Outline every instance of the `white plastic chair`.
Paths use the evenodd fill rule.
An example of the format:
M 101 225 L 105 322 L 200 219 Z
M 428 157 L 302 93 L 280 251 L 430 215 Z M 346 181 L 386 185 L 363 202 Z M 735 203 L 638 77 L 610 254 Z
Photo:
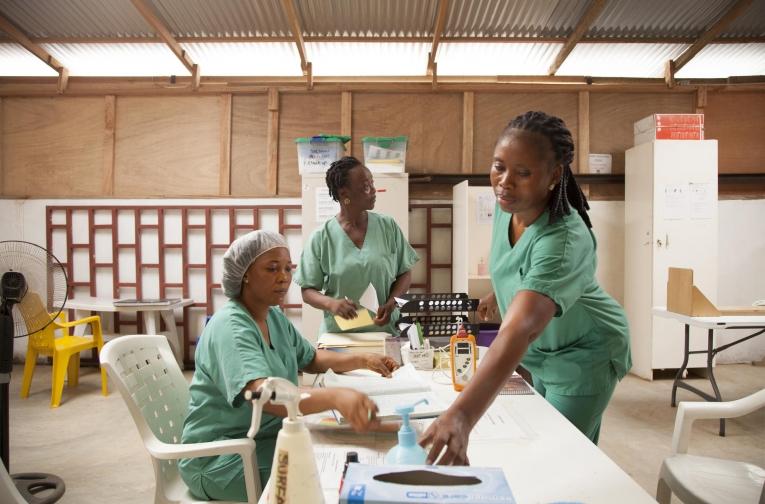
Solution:
M 184 419 L 189 400 L 189 385 L 182 373 L 164 336 L 134 335 L 116 338 L 105 345 L 100 353 L 100 362 L 126 402 L 144 443 L 152 458 L 156 481 L 155 504 L 184 504 L 200 502 L 192 496 L 179 473 L 177 465 L 177 459 L 230 454 L 239 454 L 243 459 L 248 502 L 255 504 L 260 496 L 259 474 L 255 457 L 255 441 L 247 438 L 190 444 L 180 444 Z
M 752 503 L 765 504 L 765 469 L 753 464 L 731 460 L 691 455 L 687 454 L 692 425 L 696 419 L 734 418 L 746 415 L 765 406 L 765 388 L 751 395 L 738 400 L 726 402 L 681 402 L 678 407 L 672 442 L 672 455 L 663 461 L 660 471 L 656 497 L 660 504 L 669 504 L 673 493 L 685 504 L 735 503 L 739 504 Z

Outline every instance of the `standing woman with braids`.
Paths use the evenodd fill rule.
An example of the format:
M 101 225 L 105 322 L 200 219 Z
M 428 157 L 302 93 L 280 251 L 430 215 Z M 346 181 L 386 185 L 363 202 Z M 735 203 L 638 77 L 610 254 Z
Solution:
M 331 197 L 340 203 L 340 213 L 327 221 L 311 235 L 303 251 L 294 281 L 301 287 L 303 301 L 324 312 L 324 319 L 319 332 L 342 332 L 335 320 L 334 315 L 347 319 L 356 318 L 357 302 L 371 282 L 377 293 L 379 307 L 374 319 L 374 325 L 353 329 L 357 332 L 380 331 L 395 333 L 394 323 L 399 318 L 394 298 L 407 292 L 411 281 L 411 268 L 419 258 L 392 217 L 372 212 L 377 198 L 371 171 L 354 157 L 344 157 L 332 164 L 326 174 L 326 182 Z
M 481 301 L 478 309 L 483 318 L 499 308 L 503 317 L 498 334 L 475 376 L 448 410 L 432 424 L 421 441 L 422 446 L 432 444 L 427 460 L 444 464 L 468 464 L 467 445 L 470 432 L 520 362 L 532 373 L 535 389 L 593 442 L 597 444 L 602 416 L 617 383 L 631 367 L 627 320 L 623 308 L 601 288 L 595 279 L 596 243 L 587 212 L 589 206 L 570 169 L 574 151 L 572 136 L 561 119 L 539 112 L 528 112 L 512 120 L 501 134 L 495 147 L 490 176 L 498 207 L 494 219 L 490 258 L 490 271 L 494 292 Z

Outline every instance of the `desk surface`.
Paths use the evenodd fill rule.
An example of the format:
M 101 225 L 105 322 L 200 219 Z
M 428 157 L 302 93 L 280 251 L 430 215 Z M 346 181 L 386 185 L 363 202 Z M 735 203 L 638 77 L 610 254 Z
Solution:
M 765 327 L 765 315 L 752 315 L 730 316 L 708 317 L 693 317 L 673 312 L 669 312 L 665 307 L 653 307 L 653 314 L 656 315 L 677 320 L 685 324 L 703 328 L 720 329 L 740 327 Z
M 128 305 L 114 306 L 115 299 L 88 297 L 79 297 L 72 299 L 67 299 L 64 309 L 68 309 L 103 312 L 128 312 L 151 311 L 160 311 L 171 310 L 191 305 L 194 301 L 191 299 L 182 299 L 174 303 L 168 304 L 152 304 Z
M 487 413 L 502 412 L 507 423 L 494 429 L 484 424 L 488 431 L 480 432 L 481 422 L 471 435 L 468 454 L 472 466 L 499 467 L 503 469 L 516 501 L 520 503 L 576 502 L 599 503 L 647 503 L 656 501 L 651 496 L 538 394 L 517 396 L 499 395 Z M 376 449 L 384 453 L 396 442 L 395 435 L 377 435 L 332 434 L 327 431 L 313 431 L 313 435 L 316 451 L 328 445 L 340 445 L 349 450 L 356 446 Z M 421 372 L 432 382 L 435 392 L 446 400 L 453 401 L 456 395 L 451 386 L 433 382 L 431 372 Z M 327 503 L 337 502 L 338 489 L 323 485 Z M 489 420 L 486 414 L 482 422 Z

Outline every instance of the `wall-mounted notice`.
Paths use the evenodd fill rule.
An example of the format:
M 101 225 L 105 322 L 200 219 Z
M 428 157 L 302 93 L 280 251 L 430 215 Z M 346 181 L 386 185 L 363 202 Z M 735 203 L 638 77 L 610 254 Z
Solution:
M 689 215 L 689 191 L 688 184 L 669 184 L 664 186 L 664 220 L 678 220 L 687 219 Z
M 316 209 L 316 223 L 320 224 L 335 216 L 340 211 L 340 207 L 339 203 L 333 200 L 329 194 L 329 189 L 326 187 L 318 187 L 315 189 Z
M 717 196 L 711 183 L 689 183 L 690 199 L 690 215 L 691 219 L 710 219 L 714 217 L 714 208 Z
M 493 216 L 495 207 L 496 199 L 493 195 L 488 195 L 482 194 L 477 196 L 476 202 L 477 218 L 477 223 L 482 224 L 491 224 L 493 221 Z

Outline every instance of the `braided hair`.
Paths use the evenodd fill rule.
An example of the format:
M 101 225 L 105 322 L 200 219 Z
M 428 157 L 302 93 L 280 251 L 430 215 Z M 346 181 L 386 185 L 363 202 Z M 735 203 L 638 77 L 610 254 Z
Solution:
M 570 168 L 575 148 L 572 136 L 562 119 L 539 111 L 530 111 L 514 118 L 503 131 L 500 138 L 507 136 L 514 130 L 522 130 L 537 133 L 547 138 L 551 144 L 556 162 L 561 164 L 563 168 L 559 182 L 551 192 L 551 196 L 548 203 L 549 217 L 549 223 L 554 223 L 565 215 L 569 215 L 572 206 L 576 209 L 588 228 L 592 228 L 592 224 L 587 213 L 590 207 Z
M 339 190 L 347 185 L 350 170 L 358 166 L 362 166 L 362 164 L 357 158 L 350 156 L 345 156 L 340 159 L 332 163 L 326 174 L 325 180 L 331 197 L 334 201 L 339 202 Z

